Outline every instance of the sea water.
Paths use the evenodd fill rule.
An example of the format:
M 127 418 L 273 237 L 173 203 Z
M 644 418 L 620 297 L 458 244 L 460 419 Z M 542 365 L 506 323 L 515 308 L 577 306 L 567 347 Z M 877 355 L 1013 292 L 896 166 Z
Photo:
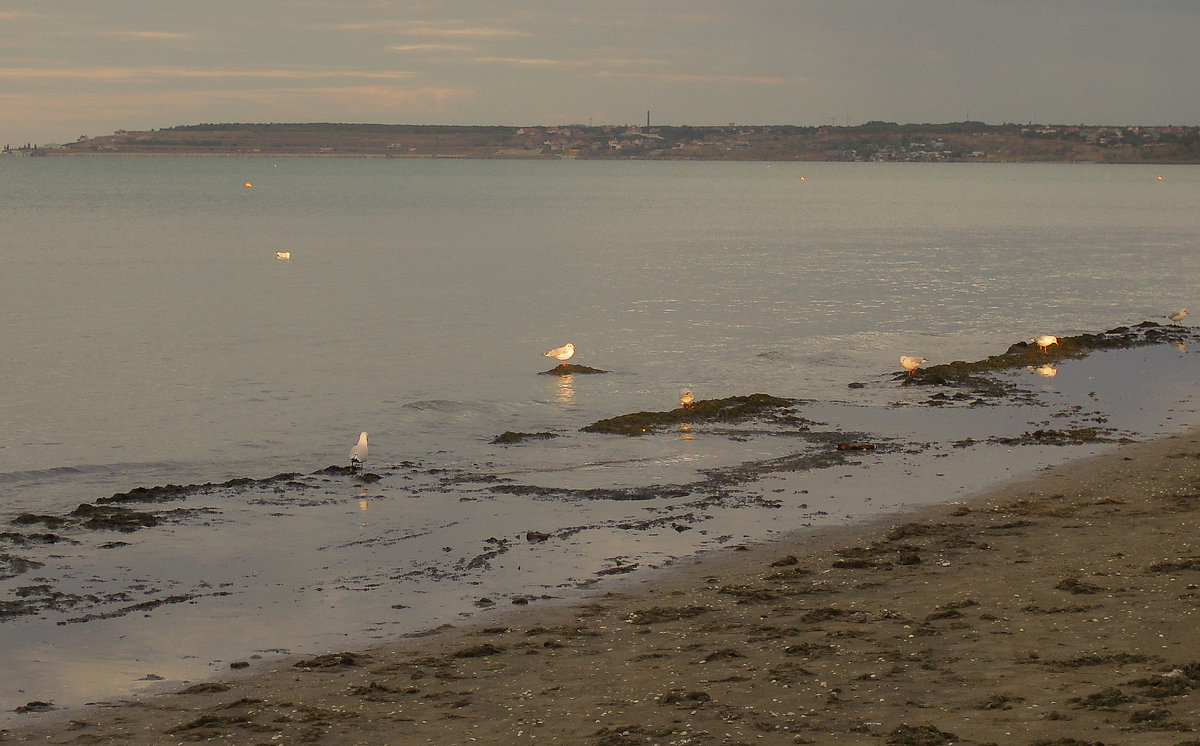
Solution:
M 1040 404 L 938 408 L 895 380 L 900 353 L 940 362 L 979 359 L 1042 333 L 1068 335 L 1150 320 L 1192 303 L 1200 256 L 1200 172 L 1191 167 L 1060 165 L 488 161 L 409 159 L 115 157 L 0 159 L 0 533 L 22 514 L 53 515 L 137 487 L 299 474 L 295 481 L 195 492 L 177 503 L 151 506 L 165 521 L 134 533 L 62 529 L 55 545 L 0 543 L 0 598 L 13 613 L 0 618 L 0 710 L 38 699 L 63 706 L 222 673 L 231 660 L 366 644 L 536 599 L 566 598 L 604 581 L 606 571 L 645 570 L 700 551 L 957 495 L 1081 450 L 953 447 L 954 441 L 1025 432 L 1043 423 L 1101 424 L 1124 437 L 1148 437 L 1194 425 L 1195 350 L 1164 346 L 1109 353 L 1062 366 L 1053 380 L 1014 372 Z M 762 392 L 804 401 L 798 412 L 826 430 L 916 444 L 827 469 L 755 480 L 714 497 L 647 499 L 584 498 L 579 491 L 689 485 L 714 470 L 787 456 L 814 446 L 769 433 L 684 432 L 635 438 L 580 433 L 589 422 L 630 412 L 672 410 L 684 386 L 706 399 Z M 344 465 L 360 431 L 370 432 L 369 484 L 346 476 L 311 476 L 328 465 Z M 569 341 L 578 347 L 573 362 L 609 371 L 592 375 L 540 375 L 556 364 L 540 353 Z M 508 447 L 492 440 L 505 431 L 554 435 Z M 499 482 L 539 488 L 540 494 L 490 490 Z

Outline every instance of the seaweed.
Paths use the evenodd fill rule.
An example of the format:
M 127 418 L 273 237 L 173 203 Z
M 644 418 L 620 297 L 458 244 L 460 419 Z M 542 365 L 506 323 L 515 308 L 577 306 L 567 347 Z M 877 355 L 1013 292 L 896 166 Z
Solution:
M 124 493 L 117 493 L 107 497 L 98 498 L 95 502 L 99 504 L 107 504 L 136 502 L 143 503 L 156 503 L 183 499 L 192 495 L 208 493 L 217 489 L 249 488 L 267 486 L 280 482 L 289 482 L 301 475 L 295 473 L 281 473 L 270 477 L 259 479 L 244 477 L 234 478 L 221 483 L 205 483 L 185 485 L 172 484 L 150 487 L 136 487 Z
M 145 527 L 151 527 L 159 524 L 161 519 L 153 514 L 120 507 L 96 506 L 84 502 L 69 514 L 73 517 L 83 519 L 82 524 L 85 528 L 96 530 L 115 530 L 125 532 L 132 532 Z
M 693 705 L 702 704 L 711 701 L 711 696 L 702 691 L 697 691 L 687 692 L 680 690 L 672 690 L 659 697 L 659 703 L 664 706 L 673 705 Z
M 500 435 L 495 437 L 491 442 L 492 444 L 505 445 L 515 444 L 524 442 L 528 440 L 542 440 L 551 439 L 559 437 L 556 433 L 544 432 L 531 433 L 525 432 L 506 431 Z
M 467 647 L 454 652 L 452 657 L 461 659 L 464 658 L 475 658 L 493 656 L 503 652 L 504 648 L 488 643 L 483 643 L 478 645 Z
M 637 412 L 597 421 L 582 428 L 582 432 L 636 436 L 675 428 L 685 424 L 739 423 L 754 419 L 763 419 L 780 425 L 803 426 L 804 421 L 790 412 L 791 407 L 797 404 L 797 400 L 757 393 L 747 396 L 733 396 L 721 399 L 698 400 L 688 407 L 680 407 L 674 410 L 653 412 L 647 411 Z
M 325 669 L 362 666 L 371 660 L 370 656 L 348 652 L 322 654 L 312 659 L 300 660 L 293 664 L 293 668 L 300 669 L 308 669 L 321 668 Z
M 1087 709 L 1111 709 L 1132 701 L 1132 699 L 1113 686 L 1089 695 L 1069 699 L 1068 701 L 1080 708 Z
M 912 726 L 905 724 L 900 724 L 888 736 L 886 743 L 890 746 L 941 746 L 954 743 L 958 738 L 955 734 L 943 731 L 931 724 Z
M 1191 334 L 1183 328 L 1164 326 L 1152 321 L 1145 321 L 1133 327 L 1120 326 L 1105 332 L 1058 337 L 1058 342 L 1043 351 L 1033 341 L 1013 343 L 1004 353 L 971 362 L 957 361 L 920 368 L 909 374 L 902 372 L 896 374 L 902 385 L 955 387 L 968 390 L 978 397 L 996 398 L 1019 394 L 1023 390 L 1013 383 L 996 379 L 991 375 L 1023 368 L 1035 368 L 1045 364 L 1085 357 L 1093 352 L 1183 341 L 1191 338 Z M 930 403 L 944 403 L 949 398 L 941 397 Z M 969 399 L 957 394 L 955 398 Z
M 547 371 L 543 371 L 538 375 L 551 375 L 564 376 L 576 374 L 599 374 L 608 373 L 609 371 L 584 365 L 563 363 Z

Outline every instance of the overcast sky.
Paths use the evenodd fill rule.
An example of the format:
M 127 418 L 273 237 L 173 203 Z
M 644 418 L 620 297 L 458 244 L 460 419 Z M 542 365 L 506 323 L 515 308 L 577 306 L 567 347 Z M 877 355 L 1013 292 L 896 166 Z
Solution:
M 657 124 L 855 124 L 873 120 L 920 123 L 958 121 L 1200 125 L 1200 0 L 609 0 L 190 0 L 36 0 L 0 0 L 0 144 L 71 142 L 81 136 L 209 122 L 340 122 L 519 125 L 644 123 L 647 110 Z

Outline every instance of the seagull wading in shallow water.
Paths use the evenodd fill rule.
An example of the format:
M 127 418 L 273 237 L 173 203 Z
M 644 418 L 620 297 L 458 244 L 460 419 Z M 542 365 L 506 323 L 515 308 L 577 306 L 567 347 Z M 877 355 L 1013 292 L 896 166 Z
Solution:
M 924 358 L 912 356 L 900 356 L 899 361 L 901 365 L 907 373 L 909 375 L 911 375 L 924 363 L 928 361 Z
M 351 449 L 350 456 L 350 469 L 354 470 L 361 467 L 368 455 L 368 432 L 362 432 L 356 445 Z
M 1053 335 L 1042 335 L 1032 340 L 1036 344 L 1040 351 L 1044 353 L 1048 351 L 1048 347 L 1052 345 L 1056 345 L 1060 342 L 1057 337 Z
M 560 361 L 560 364 L 565 364 L 567 360 L 573 357 L 575 353 L 575 346 L 569 342 L 563 346 L 544 352 L 543 356 L 554 358 Z
M 1190 312 L 1185 308 L 1181 308 L 1173 311 L 1166 317 L 1175 324 L 1179 324 Z

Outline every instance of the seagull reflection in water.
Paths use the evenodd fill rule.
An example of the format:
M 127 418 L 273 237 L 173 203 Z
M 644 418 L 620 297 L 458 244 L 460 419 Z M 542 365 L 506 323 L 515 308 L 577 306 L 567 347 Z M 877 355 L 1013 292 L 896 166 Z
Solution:
M 563 404 L 569 404 L 573 403 L 575 395 L 573 384 L 574 374 L 565 375 L 557 376 L 556 387 L 556 402 Z

